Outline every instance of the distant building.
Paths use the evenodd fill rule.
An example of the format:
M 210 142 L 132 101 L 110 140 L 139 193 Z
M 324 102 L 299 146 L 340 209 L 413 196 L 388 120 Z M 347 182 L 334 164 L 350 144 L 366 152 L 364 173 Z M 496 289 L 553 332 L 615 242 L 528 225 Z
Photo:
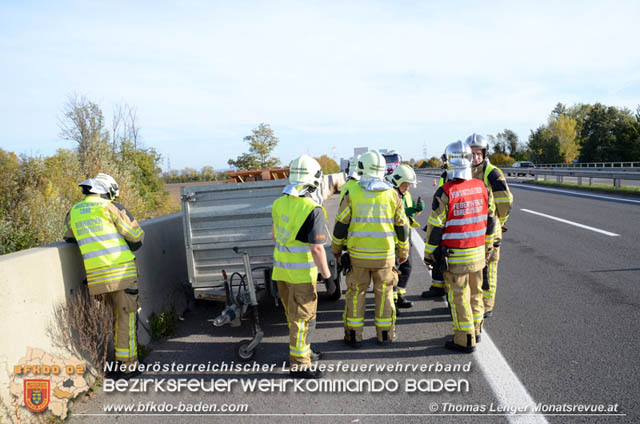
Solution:
M 359 148 L 354 148 L 354 156 L 362 155 L 363 154 L 369 151 L 368 147 L 357 147 Z

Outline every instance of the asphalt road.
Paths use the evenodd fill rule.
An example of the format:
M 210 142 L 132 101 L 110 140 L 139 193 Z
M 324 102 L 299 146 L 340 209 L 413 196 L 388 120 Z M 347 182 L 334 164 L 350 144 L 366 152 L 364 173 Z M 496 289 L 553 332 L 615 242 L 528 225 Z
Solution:
M 363 349 L 353 350 L 342 343 L 343 298 L 334 303 L 324 298 L 323 288 L 319 288 L 318 328 L 313 348 L 324 352 L 323 364 L 418 366 L 432 367 L 432 371 L 327 371 L 327 380 L 379 381 L 399 388 L 388 387 L 379 392 L 359 390 L 349 392 L 270 390 L 263 393 L 235 387 L 231 392 L 211 393 L 198 392 L 160 393 L 150 389 L 142 393 L 97 393 L 93 400 L 74 405 L 72 422 L 227 422 L 391 422 L 435 422 L 452 423 L 553 422 L 623 423 L 640 421 L 638 343 L 640 260 L 638 253 L 640 225 L 640 203 L 628 203 L 535 190 L 513 183 L 515 206 L 504 238 L 495 315 L 485 323 L 488 336 L 473 355 L 454 355 L 442 347 L 451 330 L 450 316 L 443 302 L 423 300 L 419 295 L 431 281 L 415 247 L 412 251 L 413 272 L 408 292 L 415 308 L 402 311 L 397 320 L 398 342 L 381 348 L 374 342 L 373 294 L 369 292 Z M 214 328 L 210 322 L 222 308 L 215 303 L 195 302 L 173 337 L 153 344 L 147 363 L 178 364 L 232 364 L 238 342 L 251 336 L 248 321 L 239 328 Z M 142 377 L 151 379 L 172 378 L 263 380 L 287 380 L 287 329 L 282 310 L 266 297 L 260 308 L 266 334 L 254 357 L 255 362 L 274 369 L 264 372 L 147 373 Z M 190 415 L 155 411 L 157 415 L 105 414 L 104 407 L 113 403 L 139 405 L 152 402 L 173 404 L 247 404 L 248 411 L 234 414 Z M 528 400 L 545 405 L 619 404 L 616 415 L 510 415 L 500 408 L 523 408 L 523 400 L 514 393 L 528 393 Z M 413 379 L 432 382 L 449 379 L 469 388 L 460 392 L 431 391 L 413 392 L 406 385 Z M 414 191 L 414 199 L 421 195 L 429 206 L 434 189 L 431 177 L 421 177 L 422 182 Z M 470 371 L 436 372 L 434 367 L 469 363 Z M 546 217 L 551 216 L 619 235 L 612 236 Z M 336 195 L 325 206 L 332 222 L 338 204 Z M 424 224 L 428 216 L 427 210 L 418 219 Z

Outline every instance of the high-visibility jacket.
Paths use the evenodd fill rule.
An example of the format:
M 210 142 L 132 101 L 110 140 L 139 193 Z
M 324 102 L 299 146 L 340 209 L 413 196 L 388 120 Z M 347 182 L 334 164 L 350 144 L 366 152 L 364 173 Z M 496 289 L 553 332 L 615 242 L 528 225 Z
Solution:
M 472 179 L 461 182 L 448 181 L 442 187 L 444 192 L 449 198 L 448 210 L 442 240 L 440 244 L 447 247 L 460 249 L 484 246 L 487 226 L 488 212 L 488 191 L 479 180 Z
M 351 187 L 355 186 L 359 186 L 359 185 L 358 181 L 352 178 L 349 178 L 342 187 L 340 192 L 339 203 L 339 205 L 342 201 L 344 197 L 345 193 L 347 193 Z
M 313 259 L 309 244 L 296 240 L 297 234 L 307 218 L 314 208 L 318 207 L 322 209 L 326 217 L 326 211 L 309 197 L 300 197 L 289 195 L 283 195 L 273 203 L 272 212 L 275 244 L 274 251 L 274 262 L 272 279 L 276 281 L 282 281 L 290 283 L 311 283 L 317 280 L 318 271 Z
M 73 206 L 67 217 L 65 225 L 65 239 L 75 239 L 78 245 L 83 258 L 87 279 L 88 286 L 91 294 L 98 294 L 116 291 L 130 287 L 137 279 L 137 269 L 134 261 L 135 257 L 126 241 L 136 243 L 142 241 L 144 233 L 142 229 L 135 220 L 129 218 L 125 208 L 117 206 L 108 200 L 92 194 Z
M 427 223 L 425 245 L 425 259 L 433 259 L 433 253 L 438 246 L 442 245 L 450 248 L 448 257 L 449 271 L 456 273 L 476 272 L 484 267 L 486 250 L 493 248 L 495 221 L 494 211 L 490 206 L 491 196 L 482 182 L 476 179 L 466 181 L 462 180 L 454 180 L 448 181 L 435 192 L 432 211 Z M 470 188 L 474 191 L 482 191 L 482 201 L 484 205 L 475 205 L 475 199 L 471 199 L 472 206 L 469 211 L 460 208 L 466 205 L 467 199 L 460 199 L 461 193 L 453 194 L 454 187 L 461 187 L 454 189 L 458 191 L 462 188 Z M 482 213 L 487 215 L 484 219 L 472 216 L 464 216 L 467 211 L 470 215 L 476 207 L 481 207 Z M 458 225 L 478 225 L 478 228 L 466 227 L 476 233 L 465 234 Z M 478 220 L 484 221 L 484 232 L 479 227 Z M 456 233 L 457 228 L 457 240 L 455 235 L 444 238 L 445 232 L 452 234 Z M 458 208 L 451 201 L 460 200 Z M 469 219 L 469 221 L 455 221 L 458 219 Z M 451 220 L 451 224 L 447 228 L 447 221 Z M 463 215 L 456 215 L 455 210 L 462 211 L 457 213 Z M 462 196 L 468 196 L 463 191 Z M 470 247 L 460 247 L 465 244 Z M 485 201 L 485 192 L 488 197 Z
M 492 195 L 493 199 L 493 203 L 490 207 L 494 207 L 500 226 L 496 226 L 497 237 L 499 238 L 501 233 L 500 229 L 506 222 L 509 216 L 513 202 L 513 196 L 510 191 L 503 173 L 498 167 L 490 163 L 487 158 L 482 164 L 472 168 L 473 177 L 483 181 Z
M 394 226 L 397 208 L 396 195 L 392 189 L 381 191 L 372 191 L 364 190 L 360 184 L 352 186 L 349 191 L 350 208 L 344 209 L 335 219 L 340 222 L 342 217 L 348 210 L 351 214 L 347 237 L 347 249 L 351 258 L 357 260 L 386 260 L 395 261 L 395 246 L 396 234 Z M 399 248 L 407 248 L 409 241 L 398 241 Z
M 415 210 L 415 204 L 413 201 L 412 196 L 409 190 L 405 191 L 404 195 L 398 191 L 398 195 L 402 198 L 406 216 L 407 216 L 409 222 L 409 226 L 413 228 L 417 228 L 421 225 L 414 218 L 414 216 L 418 216 L 419 212 L 409 212 L 411 209 Z

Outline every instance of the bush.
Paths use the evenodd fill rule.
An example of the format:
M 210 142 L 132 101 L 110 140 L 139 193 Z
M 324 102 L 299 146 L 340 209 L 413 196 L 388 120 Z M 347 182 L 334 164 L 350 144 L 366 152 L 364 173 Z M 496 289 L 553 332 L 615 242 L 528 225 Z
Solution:
M 489 156 L 489 159 L 492 164 L 499 166 L 511 166 L 515 161 L 515 159 L 506 154 L 500 153 L 494 153 Z

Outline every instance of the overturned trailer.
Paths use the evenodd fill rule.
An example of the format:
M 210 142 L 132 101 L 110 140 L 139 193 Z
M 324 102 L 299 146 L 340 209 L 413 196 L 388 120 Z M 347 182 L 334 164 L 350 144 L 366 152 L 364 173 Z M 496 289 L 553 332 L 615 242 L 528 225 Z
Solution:
M 277 287 L 271 279 L 274 243 L 272 236 L 273 223 L 271 213 L 272 204 L 281 194 L 287 183 L 286 179 L 275 180 L 182 187 L 181 192 L 186 255 L 189 281 L 196 299 L 203 299 L 226 302 L 226 306 L 221 316 L 214 321 L 214 325 L 239 325 L 241 317 L 249 315 L 253 322 L 254 339 L 241 342 L 238 352 L 241 359 L 250 359 L 262 336 L 257 308 L 259 300 L 269 298 L 278 304 Z M 338 300 L 341 294 L 340 275 L 336 261 L 327 244 L 325 248 L 332 278 L 324 280 L 319 276 L 318 282 L 324 281 L 329 300 Z

